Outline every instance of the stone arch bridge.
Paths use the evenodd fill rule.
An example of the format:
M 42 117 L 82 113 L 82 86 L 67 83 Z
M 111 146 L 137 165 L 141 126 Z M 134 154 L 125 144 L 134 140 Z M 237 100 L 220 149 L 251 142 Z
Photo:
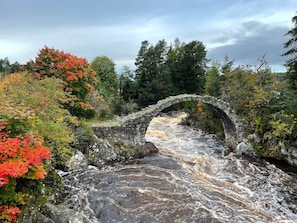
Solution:
M 129 148 L 144 149 L 146 144 L 145 137 L 147 129 L 152 119 L 160 113 L 164 109 L 181 102 L 192 101 L 202 102 L 208 105 L 218 113 L 223 125 L 225 136 L 225 144 L 233 149 L 235 149 L 238 144 L 243 141 L 244 135 L 248 128 L 248 124 L 237 116 L 228 103 L 224 101 L 211 96 L 204 96 L 189 94 L 183 94 L 175 96 L 171 96 L 159 101 L 155 104 L 147 107 L 138 112 L 129 115 L 122 118 L 120 122 L 115 124 L 106 126 L 98 124 L 99 125 L 93 125 L 94 134 L 101 138 L 106 138 L 114 145 L 119 146 L 122 148 Z

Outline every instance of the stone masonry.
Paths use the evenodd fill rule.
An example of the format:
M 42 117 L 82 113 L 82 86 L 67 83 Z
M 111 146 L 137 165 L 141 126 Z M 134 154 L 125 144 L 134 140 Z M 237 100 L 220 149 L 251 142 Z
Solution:
M 225 134 L 225 144 L 233 149 L 244 139 L 244 134 L 248 131 L 249 127 L 248 123 L 244 122 L 243 120 L 239 119 L 228 103 L 224 101 L 211 96 L 204 96 L 189 94 L 183 94 L 175 96 L 170 96 L 153 105 L 147 107 L 138 112 L 130 114 L 130 115 L 123 117 L 119 123 L 108 126 L 93 125 L 94 133 L 100 138 L 104 138 L 116 146 L 129 149 L 134 148 L 140 151 L 144 149 L 146 144 L 145 139 L 145 135 L 148 127 L 152 119 L 159 114 L 162 110 L 180 102 L 191 101 L 197 101 L 207 104 L 217 112 L 221 119 Z

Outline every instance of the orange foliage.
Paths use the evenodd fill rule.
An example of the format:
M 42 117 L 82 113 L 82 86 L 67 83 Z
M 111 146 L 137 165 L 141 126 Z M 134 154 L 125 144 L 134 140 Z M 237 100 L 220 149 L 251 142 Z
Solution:
M 202 103 L 201 102 L 197 102 L 197 108 L 199 112 L 202 112 L 203 111 L 202 107 Z
M 10 222 L 13 222 L 17 220 L 17 215 L 21 213 L 20 209 L 17 207 L 9 205 L 5 205 L 7 206 L 0 205 L 0 220 L 6 220 Z
M 30 135 L 24 137 L 20 136 L 12 138 L 8 137 L 8 133 L 4 131 L 5 126 L 9 123 L 5 122 L 0 122 L 0 187 L 3 187 L 5 185 L 9 185 L 11 178 L 27 178 L 27 174 L 30 179 L 43 179 L 46 174 L 42 164 L 43 160 L 51 158 L 50 149 L 43 146 L 42 141 L 39 140 Z M 4 219 L 12 222 L 16 220 L 17 216 L 20 212 L 20 209 L 9 204 L 4 205 L 0 204 L 0 219 Z
M 83 101 L 88 94 L 93 88 L 89 87 L 95 85 L 97 81 L 96 76 L 96 72 L 90 68 L 88 61 L 84 58 L 80 58 L 68 53 L 50 48 L 46 46 L 42 49 L 41 49 L 38 55 L 35 59 L 35 61 L 29 61 L 25 67 L 28 71 L 34 74 L 35 78 L 40 79 L 47 77 L 55 77 L 63 80 L 64 82 L 63 86 L 61 87 L 64 91 L 69 92 L 72 96 L 68 102 L 65 102 L 72 108 L 69 110 L 73 110 L 74 105 L 79 106 L 79 103 L 75 102 Z
M 70 89 L 76 83 L 81 81 L 81 87 L 86 89 L 84 90 L 88 90 L 84 85 L 87 83 L 92 85 L 96 83 L 95 71 L 90 69 L 88 61 L 84 58 L 80 58 L 68 53 L 50 48 L 49 49 L 46 45 L 39 53 L 35 60 L 36 61 L 29 61 L 26 66 L 27 70 L 34 72 L 36 78 L 43 78 L 46 76 L 50 77 L 54 76 L 67 82 L 65 85 L 66 90 L 69 85 Z
M 50 149 L 46 147 L 43 147 L 42 142 L 30 135 L 25 137 L 5 138 L 0 140 L 0 187 L 8 183 L 9 177 L 15 178 L 24 176 L 29 170 L 38 170 L 39 174 L 36 175 L 41 177 L 36 177 L 36 179 L 43 179 L 45 175 L 40 174 L 43 168 L 41 164 L 43 160 L 51 158 Z

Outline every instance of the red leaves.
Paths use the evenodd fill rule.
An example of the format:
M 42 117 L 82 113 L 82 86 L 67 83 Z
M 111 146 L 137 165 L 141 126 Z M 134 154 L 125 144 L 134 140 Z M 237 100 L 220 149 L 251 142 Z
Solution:
M 67 82 L 76 82 L 81 79 L 93 85 L 96 81 L 95 74 L 89 67 L 88 61 L 84 58 L 79 58 L 71 54 L 51 48 L 45 47 L 40 50 L 39 54 L 34 61 L 29 61 L 27 64 L 27 69 L 31 71 L 35 72 L 35 76 L 38 78 L 42 78 L 42 76 L 50 76 L 48 77 L 54 76 L 58 78 L 62 79 Z
M 31 134 L 25 137 L 5 138 L 0 139 L 0 187 L 4 185 L 9 183 L 9 178 L 16 178 L 24 176 L 28 171 L 39 172 L 35 175 L 37 179 L 43 179 L 45 175 L 45 171 L 43 170 L 42 161 L 51 158 L 50 149 L 43 146 L 41 141 L 35 138 Z M 5 124 L 0 122 L 0 126 Z
M 17 215 L 21 213 L 20 209 L 18 207 L 12 206 L 11 205 L 7 206 L 0 205 L 0 220 L 7 220 L 9 222 L 13 222 L 17 220 Z
M 64 103 L 72 112 L 74 108 L 70 105 L 77 101 L 81 101 L 84 102 L 86 97 L 93 89 L 97 81 L 96 77 L 96 73 L 90 67 L 88 61 L 84 58 L 80 58 L 71 54 L 51 48 L 45 47 L 41 49 L 38 55 L 35 59 L 35 61 L 29 61 L 26 66 L 26 69 L 34 75 L 38 79 L 42 79 L 45 77 L 55 77 L 64 81 L 62 88 L 65 91 L 71 94 L 69 103 Z M 79 110 L 84 109 L 79 107 L 78 103 L 75 105 L 78 106 Z M 89 106 L 92 110 L 91 106 Z
M 46 172 L 44 169 L 42 162 L 46 159 L 51 159 L 50 149 L 43 146 L 42 141 L 33 137 L 35 136 L 29 135 L 24 137 L 20 136 L 12 138 L 10 138 L 8 133 L 4 131 L 5 127 L 9 122 L 0 122 L 0 187 L 7 185 L 9 186 L 10 180 L 12 178 L 44 179 Z M 5 220 L 9 222 L 13 222 L 17 220 L 17 215 L 21 212 L 19 208 L 9 204 L 7 205 L 0 205 L 0 220 Z
M 22 176 L 26 173 L 28 172 L 28 162 L 24 161 L 26 160 L 17 159 L 13 160 L 13 159 L 0 164 L 0 179 L 9 179 L 9 177 L 13 178 L 17 178 Z

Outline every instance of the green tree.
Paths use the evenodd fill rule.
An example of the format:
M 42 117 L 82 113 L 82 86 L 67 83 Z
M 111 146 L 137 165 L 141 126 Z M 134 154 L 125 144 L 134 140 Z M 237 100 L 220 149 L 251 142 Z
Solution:
M 252 71 L 250 67 L 239 66 L 231 71 L 224 75 L 224 81 L 221 88 L 222 94 L 222 98 L 230 103 L 236 110 L 240 114 L 246 118 L 250 112 L 247 108 L 253 97 L 254 93 L 258 87 L 257 82 L 257 77 L 256 73 Z
M 204 45 L 199 41 L 192 41 L 186 44 L 184 43 L 181 44 L 180 42 L 176 40 L 174 47 L 171 47 L 168 58 L 168 64 L 175 94 L 186 93 L 193 93 L 202 94 L 204 90 L 205 79 L 206 73 L 206 64 L 208 60 L 206 58 L 206 50 Z
M 219 97 L 220 95 L 220 85 L 221 81 L 220 68 L 220 64 L 216 61 L 212 63 L 212 65 L 207 71 L 205 86 L 205 93 L 212 96 Z
M 224 58 L 224 60 L 222 64 L 221 65 L 220 71 L 223 75 L 227 73 L 232 71 L 233 70 L 234 62 L 235 62 L 234 60 L 230 60 L 228 56 L 226 55 Z
M 122 70 L 122 72 L 120 76 L 120 95 L 122 99 L 126 102 L 130 101 L 131 99 L 136 97 L 136 92 L 137 88 L 135 78 L 133 71 L 131 71 L 129 67 L 125 66 L 124 66 Z
M 5 76 L 11 73 L 11 68 L 10 63 L 8 58 L 7 57 L 3 59 L 0 59 L 0 73 L 2 73 L 2 76 Z
M 254 69 L 251 69 L 251 66 L 244 66 L 238 67 L 230 71 L 225 74 L 225 79 L 222 86 L 222 98 L 230 103 L 239 115 L 247 120 L 252 124 L 255 131 L 261 140 L 261 144 L 255 144 L 255 148 L 259 155 L 266 157 L 271 157 L 281 159 L 283 156 L 281 152 L 282 147 L 297 144 L 296 138 L 297 138 L 296 118 L 294 113 L 297 104 L 294 96 L 291 95 L 292 91 L 286 87 L 286 83 L 282 83 L 278 82 L 274 79 L 269 66 L 263 57 L 259 58 L 260 65 Z
M 150 44 L 147 40 L 142 42 L 136 59 L 135 66 L 136 64 L 135 79 L 137 84 L 136 97 L 135 98 L 140 106 L 146 106 L 166 97 L 170 95 L 185 93 L 193 93 L 202 94 L 204 90 L 204 86 L 206 73 L 206 51 L 204 45 L 198 41 L 193 41 L 187 44 L 183 43 L 182 44 L 178 38 L 168 48 L 166 40 L 161 40 L 155 45 Z
M 290 39 L 285 43 L 284 44 L 284 48 L 288 49 L 287 50 L 286 52 L 281 55 L 284 56 L 291 56 L 291 58 L 286 61 L 286 64 L 285 64 L 288 70 L 287 73 L 290 86 L 293 90 L 297 92 L 297 15 L 296 15 L 292 18 L 293 28 L 286 33 L 287 36 L 290 36 Z
M 137 85 L 137 97 L 136 99 L 139 105 L 144 106 L 155 103 L 159 100 L 162 99 L 171 94 L 171 83 L 170 74 L 166 64 L 167 58 L 167 53 L 168 49 L 167 44 L 165 40 L 161 40 L 155 45 L 150 45 L 148 41 L 143 41 L 137 56 L 135 64 L 137 68 L 135 74 Z
M 118 94 L 119 86 L 119 80 L 117 75 L 115 71 L 115 64 L 111 59 L 106 56 L 96 56 L 91 62 L 90 67 L 94 70 L 96 71 L 96 77 L 98 81 L 98 84 L 96 85 L 96 89 L 103 95 L 106 97 L 114 97 Z
M 21 64 L 20 63 L 16 61 L 15 63 L 14 61 L 14 63 L 10 65 L 10 69 L 11 73 L 14 73 L 22 71 L 21 70 Z

